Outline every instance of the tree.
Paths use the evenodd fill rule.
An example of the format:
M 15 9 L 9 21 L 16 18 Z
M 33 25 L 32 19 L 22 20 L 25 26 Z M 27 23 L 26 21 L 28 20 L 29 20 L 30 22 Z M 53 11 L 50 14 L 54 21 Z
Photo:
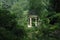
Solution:
M 20 27 L 17 23 L 19 23 L 17 21 L 19 20 L 16 20 L 16 16 L 15 13 L 10 13 L 12 12 L 6 9 L 2 8 L 0 10 L 0 35 L 1 33 L 0 38 L 1 36 L 0 40 L 21 40 L 22 39 L 23 40 L 25 33 L 25 32 L 24 28 L 17 28 Z M 21 27 L 22 27 L 22 26 L 21 25 Z
M 59 40 L 59 36 L 56 37 L 55 35 L 59 34 L 59 32 L 56 34 L 55 31 L 59 28 L 59 24 L 60 24 L 60 22 L 58 20 L 60 20 L 59 18 L 56 17 L 59 17 L 60 14 L 57 14 L 56 11 L 54 11 L 54 8 L 52 6 L 54 5 L 53 3 L 55 2 L 53 0 L 30 0 L 30 10 L 37 10 L 35 11 L 39 17 L 41 21 L 40 22 L 41 22 L 40 26 L 37 28 L 38 29 L 37 31 L 39 32 L 37 34 L 35 34 L 36 35 L 37 40 Z M 57 5 L 56 6 L 57 6 Z M 54 34 L 55 34 L 55 35 Z

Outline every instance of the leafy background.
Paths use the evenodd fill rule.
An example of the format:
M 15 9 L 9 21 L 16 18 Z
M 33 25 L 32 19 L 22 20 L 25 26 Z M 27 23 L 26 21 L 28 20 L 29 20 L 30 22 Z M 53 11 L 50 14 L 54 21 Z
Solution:
M 0 0 L 0 40 L 60 40 L 60 11 L 58 10 L 60 10 L 59 6 L 60 8 L 59 3 L 60 5 L 60 1 L 58 0 L 59 1 L 55 0 Z M 30 10 L 35 10 L 35 12 L 38 16 L 40 20 L 39 21 L 40 24 L 36 27 L 27 28 L 29 27 L 27 27 L 28 19 L 28 15 Z

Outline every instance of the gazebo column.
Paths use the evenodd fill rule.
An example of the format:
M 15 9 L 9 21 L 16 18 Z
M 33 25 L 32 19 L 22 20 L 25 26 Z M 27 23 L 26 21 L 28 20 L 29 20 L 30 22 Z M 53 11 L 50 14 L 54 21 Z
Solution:
M 35 25 L 36 27 L 38 23 L 37 22 L 37 17 L 35 17 Z
M 32 18 L 30 16 L 30 25 L 32 28 Z
M 28 27 L 32 27 L 32 18 L 30 16 L 29 21 Z

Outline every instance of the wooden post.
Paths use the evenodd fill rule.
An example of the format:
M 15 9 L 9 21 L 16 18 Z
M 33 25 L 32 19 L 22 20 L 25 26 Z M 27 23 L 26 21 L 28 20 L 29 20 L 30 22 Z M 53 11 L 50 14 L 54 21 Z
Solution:
M 32 28 L 32 18 L 30 18 L 30 25 Z
M 29 23 L 28 27 L 32 27 L 32 18 L 30 17 L 29 19 Z
M 37 26 L 37 17 L 35 17 L 35 26 Z

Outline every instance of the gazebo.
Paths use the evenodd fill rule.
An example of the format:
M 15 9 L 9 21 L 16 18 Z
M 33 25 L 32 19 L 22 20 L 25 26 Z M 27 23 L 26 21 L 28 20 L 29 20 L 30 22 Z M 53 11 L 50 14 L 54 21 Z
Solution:
M 28 16 L 28 27 L 37 26 L 38 26 L 38 16 L 35 10 L 30 10 Z

